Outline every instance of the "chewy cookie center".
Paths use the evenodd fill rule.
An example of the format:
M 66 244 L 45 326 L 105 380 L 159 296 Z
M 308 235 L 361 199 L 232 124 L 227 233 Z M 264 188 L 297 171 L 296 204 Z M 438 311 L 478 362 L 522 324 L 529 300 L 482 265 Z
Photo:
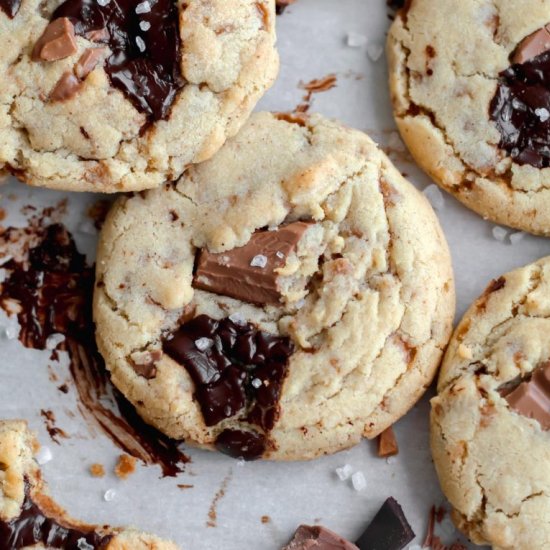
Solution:
M 177 4 L 172 0 L 144 0 L 140 3 L 130 0 L 67 0 L 56 9 L 39 43 L 51 33 L 51 27 L 64 20 L 72 27 L 63 37 L 55 36 L 41 47 L 42 55 L 35 51 L 33 56 L 48 61 L 60 58 L 49 56 L 45 49 L 53 50 L 58 43 L 66 45 L 68 37 L 72 33 L 108 47 L 110 51 L 104 67 L 113 86 L 121 90 L 139 112 L 145 114 L 150 122 L 166 118 L 177 93 L 184 83 L 180 68 L 180 43 Z M 71 95 L 78 86 L 79 79 L 83 79 L 99 60 L 98 51 L 105 48 L 93 48 L 86 51 L 72 74 L 64 75 L 64 81 L 59 83 L 62 88 L 53 99 L 63 99 Z M 71 53 L 70 48 L 62 47 L 63 51 Z

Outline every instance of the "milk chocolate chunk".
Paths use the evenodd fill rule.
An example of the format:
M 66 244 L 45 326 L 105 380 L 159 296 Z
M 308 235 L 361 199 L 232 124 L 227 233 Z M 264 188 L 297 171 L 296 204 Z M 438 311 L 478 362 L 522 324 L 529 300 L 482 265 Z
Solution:
M 401 550 L 410 542 L 414 539 L 415 535 L 404 514 L 400 505 L 393 497 L 389 497 L 384 503 L 368 527 L 356 543 L 360 550 Z
M 156 365 L 161 358 L 163 354 L 161 350 L 153 350 L 149 351 L 138 351 L 131 354 L 129 361 L 136 373 L 137 374 L 147 379 L 151 379 L 155 377 L 157 373 Z
M 12 20 L 19 10 L 21 4 L 21 0 L 0 0 L 0 7 Z
M 397 442 L 394 431 L 391 426 L 390 426 L 379 435 L 378 442 L 378 457 L 387 457 L 397 455 L 399 451 Z
M 518 46 L 512 56 L 512 62 L 516 64 L 521 64 L 549 50 L 550 50 L 550 33 L 548 29 L 549 25 L 548 25 L 527 36 Z
M 66 58 L 76 53 L 77 49 L 74 26 L 67 17 L 63 17 L 50 22 L 36 43 L 33 49 L 32 56 L 33 61 L 54 61 Z
M 180 68 L 179 4 L 174 0 L 111 0 L 107 2 L 99 2 L 95 0 L 67 0 L 54 11 L 53 18 L 70 18 L 74 25 L 76 34 L 92 40 L 99 40 L 106 43 L 109 47 L 111 54 L 106 60 L 105 69 L 112 85 L 122 91 L 138 111 L 146 115 L 149 122 L 167 118 L 172 104 L 179 90 L 184 84 Z
M 48 548 L 63 550 L 69 549 L 74 550 L 82 548 L 91 548 L 95 550 L 104 550 L 113 536 L 106 536 L 99 534 L 93 526 L 88 528 L 84 526 L 74 527 L 67 523 L 60 524 L 57 520 L 45 514 L 37 503 L 35 503 L 31 497 L 28 484 L 25 491 L 25 498 L 19 516 L 8 521 L 0 519 L 0 550 L 17 550 L 40 544 Z
M 518 165 L 530 165 L 539 169 L 550 167 L 550 88 L 547 84 L 550 80 L 550 49 L 520 64 L 514 64 L 506 70 L 500 73 L 496 92 L 489 108 L 489 114 L 500 133 L 499 147 L 507 153 Z
M 309 223 L 301 222 L 295 222 L 281 227 L 274 231 L 262 230 L 255 232 L 247 244 L 229 251 L 220 253 L 210 253 L 207 249 L 203 249 L 200 253 L 193 285 L 196 288 L 227 296 L 247 302 L 260 305 L 269 304 L 279 304 L 280 298 L 280 293 L 277 282 L 278 275 L 276 270 L 284 266 L 288 257 L 295 249 L 298 242 L 308 227 Z
M 505 396 L 511 408 L 523 416 L 537 420 L 545 431 L 550 429 L 550 361 L 544 363 L 534 370 L 530 379 L 522 382 L 514 389 Z
M 348 541 L 326 528 L 321 526 L 315 526 L 301 525 L 296 531 L 292 540 L 281 550 L 358 550 L 357 546 Z
M 71 72 L 67 70 L 61 77 L 50 94 L 49 101 L 63 101 L 74 97 L 79 90 L 82 84 L 80 80 Z
M 247 413 L 246 420 L 259 426 L 266 431 L 272 429 L 278 415 L 278 404 L 282 385 L 287 373 L 288 361 L 294 350 L 293 344 L 288 337 L 276 336 L 259 330 L 247 323 L 239 324 L 228 318 L 217 321 L 203 314 L 185 323 L 163 344 L 164 352 L 187 370 L 195 385 L 195 398 L 199 403 L 206 425 L 211 426 L 240 413 Z
M 89 48 L 91 49 L 86 49 L 79 59 L 77 63 L 74 68 L 75 74 L 78 78 L 82 80 L 86 78 L 90 72 L 92 72 L 102 57 L 106 50 L 103 48 Z

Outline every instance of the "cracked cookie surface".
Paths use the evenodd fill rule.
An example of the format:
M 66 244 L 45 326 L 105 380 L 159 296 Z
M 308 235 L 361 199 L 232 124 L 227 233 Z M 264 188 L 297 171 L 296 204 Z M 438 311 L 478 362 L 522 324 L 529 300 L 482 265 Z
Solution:
M 275 48 L 275 0 L 178 0 L 173 2 L 174 12 L 170 17 L 165 13 L 172 0 L 90 2 L 86 0 L 21 0 L 14 11 L 0 7 L 0 34 L 5 42 L 0 55 L 2 82 L 0 92 L 0 168 L 5 168 L 27 183 L 38 186 L 75 191 L 112 192 L 148 189 L 178 178 L 187 166 L 209 159 L 229 136 L 233 136 L 248 117 L 255 104 L 272 83 L 278 70 L 278 58 Z
M 507 396 L 523 381 L 531 380 L 541 366 L 546 366 L 550 356 L 548 333 L 550 329 L 550 257 L 544 259 L 493 280 L 484 293 L 469 309 L 455 331 L 445 356 L 438 383 L 438 396 L 432 399 L 431 426 L 431 444 L 434 461 L 443 490 L 453 507 L 453 521 L 477 544 L 490 544 L 497 550 L 541 550 L 550 547 L 550 437 L 546 424 L 530 414 L 522 413 Z
M 33 458 L 34 453 L 39 449 L 39 445 L 33 434 L 29 431 L 26 422 L 18 420 L 0 421 L 0 546 L 1 550 L 44 549 L 51 550 L 55 549 L 78 548 L 84 550 L 179 550 L 175 544 L 132 529 L 112 528 L 108 526 L 93 526 L 73 519 L 49 497 L 37 463 Z
M 418 400 L 432 380 L 450 334 L 454 308 L 454 285 L 448 248 L 438 222 L 427 201 L 400 174 L 368 136 L 317 115 L 306 118 L 258 113 L 209 161 L 191 168 L 178 182 L 141 195 L 120 198 L 108 216 L 99 241 L 94 309 L 98 344 L 115 383 L 146 420 L 170 436 L 204 447 L 225 450 L 254 436 L 245 446 L 257 456 L 273 459 L 306 459 L 352 446 L 363 437 L 374 437 L 398 419 Z M 253 271 L 271 270 L 275 257 L 279 299 L 274 301 L 272 285 L 263 302 L 236 284 L 231 286 L 232 297 L 212 283 L 211 274 L 202 272 L 218 257 L 221 267 L 235 265 L 232 258 L 272 234 L 276 244 L 268 253 L 256 250 L 238 266 L 245 282 Z M 282 228 L 295 247 L 277 248 Z M 223 370 L 227 356 L 231 365 L 246 365 L 242 371 Z M 232 399 L 215 401 L 222 391 Z M 232 277 L 230 270 L 215 277 Z M 211 254 L 203 264 L 203 251 Z
M 400 132 L 416 161 L 440 186 L 477 213 L 496 222 L 539 234 L 550 234 L 550 191 L 548 162 L 537 162 L 522 150 L 524 143 L 510 145 L 508 136 L 501 134 L 502 127 L 509 127 L 511 109 L 500 126 L 494 119 L 492 103 L 500 86 L 507 77 L 505 73 L 521 57 L 515 55 L 523 41 L 550 22 L 550 2 L 535 0 L 519 3 L 512 0 L 413 0 L 400 12 L 389 33 L 387 48 L 390 68 L 390 87 L 395 117 Z M 540 124 L 548 125 L 547 92 L 544 84 L 542 95 L 536 99 L 532 94 L 518 95 L 515 99 L 509 95 L 506 100 L 520 109 L 533 108 L 533 118 L 540 117 Z M 545 129 L 539 135 L 533 130 L 535 138 L 546 151 L 549 140 Z

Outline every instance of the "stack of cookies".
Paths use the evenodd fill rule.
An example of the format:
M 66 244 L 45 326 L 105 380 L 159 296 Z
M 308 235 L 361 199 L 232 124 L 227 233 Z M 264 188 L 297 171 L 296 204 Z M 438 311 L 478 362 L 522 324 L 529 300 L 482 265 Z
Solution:
M 72 191 L 120 193 L 106 219 L 98 244 L 94 304 L 97 342 L 113 382 L 147 422 L 171 438 L 245 459 L 306 460 L 345 449 L 385 431 L 418 401 L 434 379 L 450 339 L 455 311 L 455 291 L 449 250 L 439 222 L 427 200 L 398 171 L 370 137 L 318 114 L 250 112 L 277 76 L 274 0 L 65 0 L 0 0 L 0 34 L 5 38 L 0 60 L 0 167 L 30 185 Z M 486 218 L 534 233 L 550 235 L 550 188 L 545 183 L 550 161 L 550 0 L 526 0 L 521 10 L 506 0 L 411 0 L 398 12 L 388 38 L 391 96 L 399 130 L 418 164 L 443 188 Z M 550 261 L 543 260 L 493 281 L 455 330 L 445 357 L 432 410 L 432 450 L 442 487 L 454 507 L 454 521 L 473 541 L 508 550 L 550 548 L 550 353 L 545 340 L 550 284 Z M 101 549 L 172 549 L 174 545 L 136 531 L 86 525 L 71 519 L 47 497 L 33 455 L 37 444 L 22 421 L 0 422 L 0 550 L 34 548 Z M 447 29 L 453 18 L 462 24 Z

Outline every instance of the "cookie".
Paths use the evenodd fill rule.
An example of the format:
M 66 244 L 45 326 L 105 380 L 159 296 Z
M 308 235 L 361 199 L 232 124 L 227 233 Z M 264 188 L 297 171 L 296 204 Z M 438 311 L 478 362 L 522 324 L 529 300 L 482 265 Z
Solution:
M 550 346 L 548 335 L 550 328 L 550 257 L 504 275 L 491 282 L 485 292 L 469 309 L 455 331 L 444 360 L 438 384 L 438 396 L 432 399 L 431 426 L 431 443 L 434 461 L 443 490 L 453 507 L 453 520 L 460 529 L 477 544 L 490 544 L 497 550 L 543 550 L 550 546 L 550 433 Z
M 390 30 L 387 47 L 389 63 L 391 96 L 396 121 L 402 136 L 416 161 L 440 186 L 478 214 L 495 222 L 538 234 L 550 235 L 550 90 L 547 85 L 550 70 L 550 1 L 528 0 L 523 2 L 472 0 L 412 0 L 405 3 Z
M 272 83 L 278 70 L 278 58 L 275 48 L 275 0 L 155 0 L 131 1 L 125 0 L 73 0 L 41 2 L 37 0 L 0 0 L 0 34 L 5 42 L 0 57 L 0 69 L 3 75 L 0 93 L 0 171 L 5 168 L 30 185 L 75 191 L 112 192 L 148 189 L 178 178 L 188 165 L 206 160 L 216 152 L 228 137 L 234 135 L 247 118 L 258 100 Z
M 16 550 L 28 548 L 41 549 L 118 550 L 177 550 L 177 545 L 131 529 L 124 529 L 89 525 L 71 518 L 49 497 L 38 466 L 32 456 L 40 447 L 33 434 L 28 430 L 26 422 L 16 420 L 0 421 L 0 550 Z
M 403 178 L 368 136 L 317 115 L 312 117 L 258 113 L 211 160 L 190 169 L 178 182 L 141 195 L 120 198 L 108 215 L 99 240 L 94 308 L 98 344 L 115 384 L 136 407 L 145 420 L 173 438 L 245 458 L 306 459 L 350 447 L 365 437 L 373 438 L 399 418 L 418 400 L 432 379 L 449 336 L 454 309 L 454 286 L 448 249 L 437 220 L 427 201 Z

